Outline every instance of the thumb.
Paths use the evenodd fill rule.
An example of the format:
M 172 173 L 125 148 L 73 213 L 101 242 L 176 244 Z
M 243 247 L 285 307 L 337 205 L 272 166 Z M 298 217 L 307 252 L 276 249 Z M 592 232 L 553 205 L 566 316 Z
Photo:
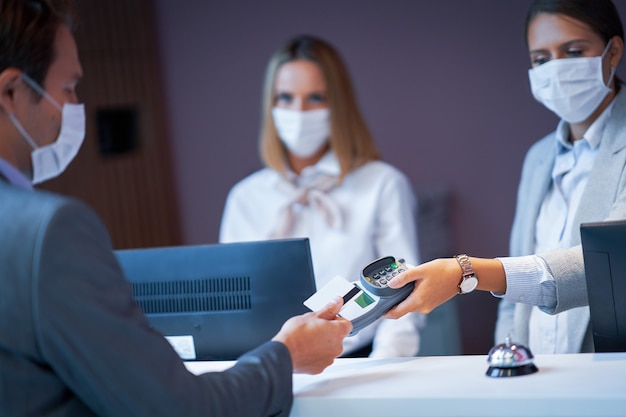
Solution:
M 335 318 L 341 309 L 343 305 L 343 297 L 338 296 L 333 299 L 324 307 L 316 311 L 316 315 L 322 319 L 331 320 Z
M 416 275 L 417 266 L 412 269 L 399 274 L 395 277 L 388 281 L 388 286 L 395 289 L 400 288 L 409 283 L 417 280 L 417 273 Z
M 394 288 L 394 289 L 403 287 L 407 282 L 406 277 L 406 273 L 402 273 L 388 281 L 388 285 L 390 288 Z

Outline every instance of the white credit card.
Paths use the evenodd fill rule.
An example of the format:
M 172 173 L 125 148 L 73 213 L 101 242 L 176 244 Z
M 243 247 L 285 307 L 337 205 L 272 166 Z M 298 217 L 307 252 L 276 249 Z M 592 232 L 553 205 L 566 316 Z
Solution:
M 317 292 L 304 301 L 304 305 L 313 311 L 316 311 L 324 307 L 334 298 L 340 295 L 344 300 L 344 305 L 340 312 L 340 316 L 349 320 L 353 320 L 373 308 L 378 300 L 378 297 L 365 291 L 354 283 L 348 281 L 340 276 L 336 276 Z
M 313 311 L 316 311 L 324 307 L 333 299 L 338 296 L 343 297 L 351 291 L 354 287 L 354 285 L 340 276 L 336 276 L 323 287 L 306 300 L 304 301 L 304 305 Z

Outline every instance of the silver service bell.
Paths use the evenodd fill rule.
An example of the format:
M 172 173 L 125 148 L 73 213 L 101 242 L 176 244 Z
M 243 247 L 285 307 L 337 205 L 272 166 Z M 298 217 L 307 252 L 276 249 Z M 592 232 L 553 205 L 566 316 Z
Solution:
M 485 374 L 490 377 L 505 377 L 527 375 L 537 372 L 538 368 L 533 364 L 533 356 L 530 350 L 526 347 L 512 342 L 508 335 L 504 343 L 493 346 L 489 352 L 487 360 L 490 366 Z

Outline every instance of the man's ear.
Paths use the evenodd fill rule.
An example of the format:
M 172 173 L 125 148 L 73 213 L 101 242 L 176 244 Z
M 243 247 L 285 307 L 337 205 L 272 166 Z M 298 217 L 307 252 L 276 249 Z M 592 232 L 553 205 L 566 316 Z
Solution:
M 622 38 L 618 36 L 614 36 L 612 39 L 611 50 L 612 54 L 611 59 L 611 67 L 616 68 L 621 60 L 623 55 L 624 47 L 624 42 Z
M 16 91 L 21 85 L 21 77 L 22 71 L 14 67 L 10 67 L 1 72 L 0 73 L 0 108 L 2 108 L 6 114 L 15 114 L 15 107 Z

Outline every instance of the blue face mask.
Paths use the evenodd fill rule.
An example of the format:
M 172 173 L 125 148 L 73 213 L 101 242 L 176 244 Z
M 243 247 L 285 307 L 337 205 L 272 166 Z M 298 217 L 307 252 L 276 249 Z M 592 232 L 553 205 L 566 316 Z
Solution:
M 40 86 L 23 72 L 22 77 L 23 81 L 40 94 L 62 113 L 62 121 L 59 134 L 55 142 L 44 146 L 38 147 L 36 143 L 13 114 L 9 114 L 10 119 L 16 128 L 33 149 L 31 156 L 33 172 L 32 183 L 36 184 L 55 177 L 62 173 L 76 156 L 83 142 L 85 134 L 85 117 L 84 104 L 78 104 L 66 103 L 62 106 L 55 100 Z

